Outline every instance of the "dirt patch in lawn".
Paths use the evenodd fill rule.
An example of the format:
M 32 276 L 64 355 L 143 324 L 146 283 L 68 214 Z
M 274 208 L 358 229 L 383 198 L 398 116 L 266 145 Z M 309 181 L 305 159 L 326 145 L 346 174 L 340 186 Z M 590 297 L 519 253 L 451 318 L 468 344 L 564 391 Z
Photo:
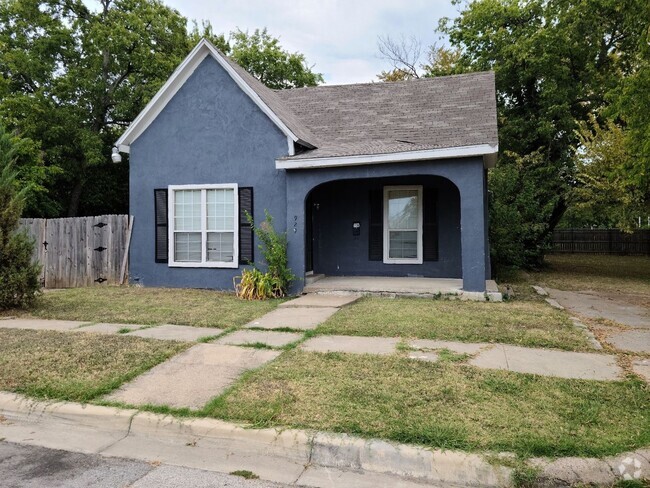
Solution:
M 368 297 L 344 308 L 319 327 L 316 333 L 331 334 L 453 340 L 469 342 L 499 342 L 534 347 L 549 347 L 570 350 L 587 350 L 592 349 L 584 333 L 573 326 L 566 313 L 552 308 L 542 301 L 516 301 L 500 303 L 469 302 L 453 300 L 436 300 L 420 298 L 388 298 Z
M 76 401 L 89 401 L 112 390 L 145 371 L 187 348 L 186 344 L 168 341 L 161 341 L 132 337 L 47 331 L 0 329 L 0 390 L 13 391 L 35 397 Z
M 34 316 L 47 319 L 77 320 L 97 322 L 136 324 L 174 324 L 221 328 L 240 326 L 276 308 L 281 300 L 253 301 L 240 300 L 233 294 L 207 290 L 130 287 L 109 286 L 58 290 L 52 293 L 45 293 L 39 298 L 35 307 L 29 312 Z
M 228 393 L 209 404 L 204 411 L 209 415 L 264 426 L 286 426 L 343 432 L 435 447 L 514 452 L 523 456 L 602 456 L 650 445 L 650 422 L 646 413 L 650 407 L 650 392 L 644 383 L 632 379 L 620 382 L 608 382 L 558 379 L 500 371 L 488 371 L 447 362 L 429 363 L 392 356 L 383 357 L 334 353 L 327 354 L 292 351 L 264 367 L 247 375 Z

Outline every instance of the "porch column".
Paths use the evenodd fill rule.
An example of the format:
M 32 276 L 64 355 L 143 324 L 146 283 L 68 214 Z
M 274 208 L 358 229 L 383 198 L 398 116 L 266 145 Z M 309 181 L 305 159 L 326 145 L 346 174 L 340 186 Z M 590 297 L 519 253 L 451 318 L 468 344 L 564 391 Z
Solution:
M 287 214 L 287 219 L 286 226 L 288 246 L 288 264 L 296 278 L 291 285 L 289 292 L 291 294 L 297 294 L 301 292 L 304 286 L 305 272 L 305 200 L 307 193 L 304 189 L 304 184 L 300 184 L 299 180 L 293 176 L 290 172 L 287 172 L 286 188 Z
M 487 228 L 486 212 L 484 206 L 484 175 L 481 171 L 482 178 L 473 178 L 466 180 L 464 185 L 459 185 L 461 205 L 461 239 L 463 290 L 473 292 L 486 292 L 486 280 L 487 240 L 486 236 Z

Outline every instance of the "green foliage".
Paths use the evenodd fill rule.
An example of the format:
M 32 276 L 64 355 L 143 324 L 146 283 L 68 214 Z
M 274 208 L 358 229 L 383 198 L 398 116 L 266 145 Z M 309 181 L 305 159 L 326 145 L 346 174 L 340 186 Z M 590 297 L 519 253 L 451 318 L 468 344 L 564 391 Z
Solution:
M 322 74 L 313 72 L 312 67 L 308 65 L 304 55 L 300 53 L 291 53 L 283 49 L 279 39 L 269 34 L 266 29 L 256 29 L 251 33 L 237 29 L 231 33 L 228 39 L 222 34 L 215 34 L 210 23 L 204 20 L 200 29 L 196 24 L 190 37 L 194 43 L 203 37 L 209 40 L 225 54 L 230 57 L 252 75 L 271 89 L 284 89 L 318 85 L 324 81 Z
M 80 0 L 35 1 L 31 0 L 8 0 L 0 3 L 0 114 L 10 127 L 19 129 L 21 135 L 38 142 L 43 151 L 47 167 L 60 169 L 57 178 L 48 184 L 50 195 L 59 209 L 37 208 L 32 214 L 47 214 L 64 212 L 71 216 L 91 211 L 88 201 L 102 199 L 104 212 L 123 212 L 127 210 L 128 192 L 127 171 L 123 170 L 120 178 L 106 179 L 100 184 L 88 184 L 111 165 L 110 156 L 111 147 L 124 126 L 128 125 L 167 78 L 187 52 L 186 20 L 174 10 L 165 6 L 159 0 L 103 0 L 95 11 Z M 128 168 L 126 158 L 121 166 Z
M 239 297 L 250 300 L 257 299 L 278 298 L 286 296 L 290 285 L 295 277 L 288 266 L 287 243 L 286 233 L 279 233 L 274 229 L 272 216 L 265 209 L 265 220 L 255 228 L 252 216 L 247 213 L 247 218 L 253 227 L 255 234 L 260 241 L 259 248 L 266 264 L 267 272 L 262 272 L 255 266 L 242 272 L 241 280 L 235 287 L 236 292 Z
M 628 90 L 632 93 L 643 86 L 638 70 L 641 39 L 647 26 L 647 16 L 637 14 L 647 10 L 646 0 L 595 0 L 587 2 L 532 0 L 478 0 L 464 5 L 457 19 L 442 19 L 438 30 L 447 35 L 453 48 L 461 50 L 463 55 L 453 61 L 453 71 L 495 70 L 501 155 L 498 168 L 491 177 L 494 206 L 491 217 L 494 254 L 501 263 L 532 267 L 540 263 L 549 235 L 564 215 L 574 182 L 575 150 L 580 141 L 576 131 L 581 123 L 602 112 L 612 95 L 628 77 L 638 78 L 638 85 L 630 81 Z M 648 119 L 645 108 L 631 109 L 632 103 L 621 102 L 621 107 L 626 107 L 630 118 Z M 503 192 L 524 191 L 523 197 Z M 634 94 L 625 100 L 632 102 Z M 515 242 L 507 240 L 509 234 Z
M 636 216 L 650 214 L 650 188 L 641 188 L 634 172 L 630 170 L 635 165 L 635 160 L 630 153 L 629 141 L 625 129 L 610 120 L 600 124 L 594 115 L 588 122 L 580 122 L 578 131 L 579 147 L 576 153 L 576 184 L 573 190 L 569 208 L 561 223 L 571 227 L 587 227 L 595 225 L 601 227 L 616 227 L 631 230 L 635 225 Z
M 19 220 L 21 216 L 30 186 L 18 187 L 18 172 L 13 169 L 18 146 L 10 135 L 0 126 L 0 310 L 10 308 L 27 306 L 32 303 L 40 287 L 39 281 L 40 265 L 30 263 L 34 242 L 23 232 L 18 232 Z

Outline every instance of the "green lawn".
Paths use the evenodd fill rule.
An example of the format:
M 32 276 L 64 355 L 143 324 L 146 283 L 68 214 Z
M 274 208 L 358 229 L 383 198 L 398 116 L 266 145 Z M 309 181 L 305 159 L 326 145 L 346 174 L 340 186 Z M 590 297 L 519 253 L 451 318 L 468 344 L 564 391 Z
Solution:
M 114 335 L 103 335 L 82 333 L 7 329 L 0 329 L 0 390 L 11 391 L 35 397 L 85 402 L 92 400 L 108 392 L 174 355 L 186 349 L 189 345 L 180 343 Z
M 421 298 L 388 298 L 368 297 L 344 308 L 319 327 L 316 332 L 320 334 L 332 334 L 454 340 L 469 342 L 498 342 L 537 347 L 549 347 L 570 350 L 589 350 L 590 346 L 584 334 L 572 325 L 566 313 L 554 309 L 542 301 L 513 301 L 500 303 L 459 301 L 455 300 L 437 300 Z
M 36 306 L 29 312 L 34 316 L 46 319 L 79 320 L 85 321 L 151 325 L 164 323 L 205 327 L 226 328 L 240 326 L 274 309 L 281 300 L 252 301 L 240 300 L 233 294 L 208 290 L 131 287 L 97 287 L 58 290 L 44 293 L 38 300 Z
M 308 353 L 296 350 L 286 353 L 277 360 L 244 377 L 230 391 L 207 406 L 204 413 L 215 417 L 251 423 L 258 427 L 279 426 L 316 429 L 375 437 L 439 448 L 454 448 L 475 451 L 508 451 L 524 456 L 602 456 L 650 445 L 650 392 L 646 384 L 632 379 L 621 382 L 570 380 L 479 369 L 447 362 L 431 363 L 411 360 L 396 356 L 383 356 Z

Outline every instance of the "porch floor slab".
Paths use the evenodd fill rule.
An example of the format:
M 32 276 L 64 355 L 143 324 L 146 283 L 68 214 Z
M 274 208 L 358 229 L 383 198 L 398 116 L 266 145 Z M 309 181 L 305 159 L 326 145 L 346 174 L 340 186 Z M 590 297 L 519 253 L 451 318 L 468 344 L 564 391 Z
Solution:
M 395 353 L 397 345 L 401 339 L 395 338 L 369 337 L 343 336 L 331 335 L 329 336 L 319 336 L 308 340 L 301 345 L 301 349 L 311 352 L 337 352 L 363 354 L 385 355 Z
M 307 330 L 314 329 L 319 325 L 340 309 L 333 307 L 287 307 L 285 308 L 279 308 L 247 324 L 245 328 L 273 329 L 286 328 L 298 330 Z
M 326 276 L 313 283 L 306 285 L 304 289 L 305 293 L 360 294 L 431 295 L 455 295 L 472 297 L 472 293 L 464 292 L 462 288 L 463 284 L 462 279 L 444 278 L 401 277 L 363 276 Z M 498 288 L 494 280 L 487 280 L 486 285 L 486 292 L 498 294 Z

